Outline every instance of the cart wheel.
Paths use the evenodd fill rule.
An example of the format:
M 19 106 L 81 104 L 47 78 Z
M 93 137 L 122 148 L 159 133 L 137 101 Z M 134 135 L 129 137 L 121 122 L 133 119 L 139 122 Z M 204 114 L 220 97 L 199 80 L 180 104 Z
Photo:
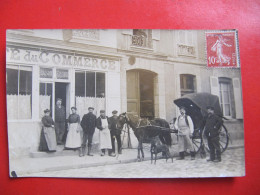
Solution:
M 202 141 L 201 137 L 200 130 L 195 130 L 195 132 L 192 138 L 192 142 L 195 150 L 195 154 L 196 152 L 197 154 L 200 149 L 202 145 Z
M 220 145 L 221 153 L 222 153 L 227 149 L 229 142 L 229 135 L 227 129 L 224 124 L 221 127 L 219 136 L 220 140 Z M 207 138 L 205 134 L 205 129 L 202 134 L 202 136 L 203 142 L 207 151 L 209 152 L 208 142 Z

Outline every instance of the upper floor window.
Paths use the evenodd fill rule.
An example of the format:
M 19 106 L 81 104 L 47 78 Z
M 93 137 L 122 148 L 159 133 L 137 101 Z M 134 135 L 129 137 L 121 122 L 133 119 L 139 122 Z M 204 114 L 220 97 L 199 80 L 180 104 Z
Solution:
M 180 84 L 181 92 L 181 96 L 186 95 L 184 94 L 195 93 L 196 91 L 196 77 L 195 75 L 187 74 L 181 74 L 180 77 Z
M 179 30 L 177 36 L 178 38 L 177 43 L 178 49 L 178 55 L 183 56 L 188 56 L 195 57 L 196 54 L 195 49 L 195 38 L 196 33 L 195 31 L 185 30 Z
M 148 48 L 152 48 L 152 30 L 148 29 L 133 29 L 132 41 L 132 45 L 135 46 Z

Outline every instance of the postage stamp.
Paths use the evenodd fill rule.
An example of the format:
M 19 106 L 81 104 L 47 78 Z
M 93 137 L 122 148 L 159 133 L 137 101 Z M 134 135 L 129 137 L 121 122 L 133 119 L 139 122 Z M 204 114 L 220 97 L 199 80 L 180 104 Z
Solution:
M 206 40 L 207 60 L 207 66 L 210 67 L 224 67 L 235 68 L 240 67 L 239 62 L 238 50 L 238 46 L 237 31 L 235 30 L 226 31 L 222 30 L 224 31 L 210 31 L 206 32 Z

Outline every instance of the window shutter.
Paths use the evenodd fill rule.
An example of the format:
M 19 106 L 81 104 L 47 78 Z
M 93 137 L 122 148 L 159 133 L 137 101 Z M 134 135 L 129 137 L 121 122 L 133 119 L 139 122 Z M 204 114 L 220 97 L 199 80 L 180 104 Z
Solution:
M 215 95 L 219 97 L 219 84 L 218 77 L 212 76 L 210 78 L 211 94 Z
M 106 84 L 106 107 L 107 115 L 110 116 L 112 111 L 115 110 L 116 110 L 120 113 L 121 112 L 121 108 L 120 89 L 120 73 L 109 72 L 105 75 L 107 75 Z
M 242 99 L 241 90 L 240 79 L 238 78 L 233 78 L 232 81 L 233 79 L 233 84 L 234 98 L 235 104 L 236 118 L 239 119 L 243 119 L 243 112 Z
M 156 29 L 152 30 L 152 39 L 156 40 L 160 40 L 160 29 Z
M 127 35 L 133 35 L 133 30 L 131 29 L 123 29 L 122 32 L 122 34 Z

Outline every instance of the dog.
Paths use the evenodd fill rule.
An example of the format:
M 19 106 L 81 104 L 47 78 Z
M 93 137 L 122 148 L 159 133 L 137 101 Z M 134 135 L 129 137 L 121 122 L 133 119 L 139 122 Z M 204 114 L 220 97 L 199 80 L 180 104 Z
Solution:
M 173 156 L 170 155 L 170 153 L 169 149 L 167 145 L 161 143 L 159 139 L 160 138 L 156 139 L 156 138 L 151 141 L 151 147 L 150 151 L 151 153 L 151 163 L 152 165 L 154 159 L 154 164 L 156 164 L 157 156 L 157 154 L 162 152 L 162 155 L 165 156 L 166 160 L 166 163 L 168 159 L 171 158 L 173 163 Z M 154 154 L 155 158 L 153 158 L 153 156 Z

